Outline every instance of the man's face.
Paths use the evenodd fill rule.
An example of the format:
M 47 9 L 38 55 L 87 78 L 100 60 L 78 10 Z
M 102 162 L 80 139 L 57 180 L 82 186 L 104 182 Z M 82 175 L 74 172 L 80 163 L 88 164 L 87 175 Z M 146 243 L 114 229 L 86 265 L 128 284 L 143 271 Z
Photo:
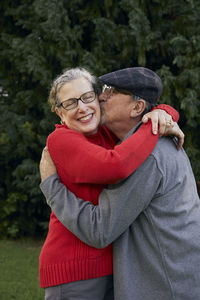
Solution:
M 102 116 L 101 119 L 101 123 L 111 130 L 113 130 L 113 127 L 119 126 L 124 126 L 130 118 L 130 112 L 132 103 L 133 105 L 133 100 L 130 95 L 127 95 L 119 93 L 110 93 L 107 91 L 105 91 L 100 94 L 99 98 Z

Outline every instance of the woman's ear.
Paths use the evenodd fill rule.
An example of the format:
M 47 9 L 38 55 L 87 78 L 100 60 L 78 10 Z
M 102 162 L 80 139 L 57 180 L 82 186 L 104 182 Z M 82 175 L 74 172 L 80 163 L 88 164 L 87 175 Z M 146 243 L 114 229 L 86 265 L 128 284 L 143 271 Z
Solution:
M 56 113 L 60 118 L 62 121 L 62 110 L 61 110 L 57 108 L 55 110 Z
M 141 99 L 139 100 L 134 101 L 134 102 L 132 106 L 131 112 L 131 116 L 132 118 L 137 117 L 143 113 L 145 109 L 146 105 L 144 100 Z

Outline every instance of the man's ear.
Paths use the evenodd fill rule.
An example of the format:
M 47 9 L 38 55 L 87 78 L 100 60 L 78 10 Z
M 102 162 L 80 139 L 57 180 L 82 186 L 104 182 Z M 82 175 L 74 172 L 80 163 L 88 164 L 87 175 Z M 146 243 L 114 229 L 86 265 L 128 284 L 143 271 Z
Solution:
M 145 101 L 141 99 L 139 100 L 135 100 L 132 106 L 131 112 L 131 116 L 132 118 L 140 116 L 144 111 L 146 106 Z

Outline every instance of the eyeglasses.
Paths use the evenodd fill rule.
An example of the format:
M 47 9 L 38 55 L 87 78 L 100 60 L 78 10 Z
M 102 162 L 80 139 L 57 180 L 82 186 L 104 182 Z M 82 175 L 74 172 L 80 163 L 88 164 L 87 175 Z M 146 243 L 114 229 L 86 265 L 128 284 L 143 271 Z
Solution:
M 70 110 L 76 108 L 78 106 L 78 102 L 79 100 L 86 104 L 94 101 L 96 97 L 96 92 L 94 91 L 90 91 L 81 95 L 80 98 L 72 98 L 65 100 L 61 103 L 59 103 L 55 106 L 60 107 L 62 106 L 65 110 Z
M 105 84 L 104 84 L 102 88 L 102 93 L 105 93 L 107 96 L 107 98 L 111 97 L 114 94 L 118 94 L 118 93 L 126 95 L 130 95 L 130 96 L 134 95 L 132 93 L 128 91 L 123 89 L 119 89 L 111 86 L 109 86 Z

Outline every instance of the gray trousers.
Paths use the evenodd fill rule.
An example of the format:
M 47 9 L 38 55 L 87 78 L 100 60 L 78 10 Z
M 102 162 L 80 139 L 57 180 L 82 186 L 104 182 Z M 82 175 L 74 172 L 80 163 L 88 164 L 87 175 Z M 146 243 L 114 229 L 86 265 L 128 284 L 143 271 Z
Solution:
M 111 275 L 109 276 L 105 276 L 87 280 L 84 280 L 67 283 L 51 287 L 45 288 L 45 300 L 101 300 L 114 300 L 113 289 L 113 276 Z

